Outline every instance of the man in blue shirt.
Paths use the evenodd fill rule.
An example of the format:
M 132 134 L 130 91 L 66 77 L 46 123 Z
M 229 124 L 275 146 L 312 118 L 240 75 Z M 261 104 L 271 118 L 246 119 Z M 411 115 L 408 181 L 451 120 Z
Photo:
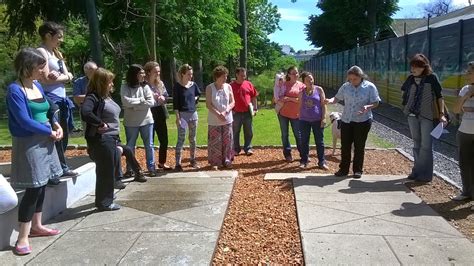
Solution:
M 95 62 L 89 61 L 88 62 L 84 64 L 83 68 L 84 72 L 85 75 L 73 81 L 73 98 L 74 102 L 79 108 L 79 114 L 81 114 L 80 109 L 86 95 L 87 91 L 87 87 L 88 83 L 92 76 L 95 70 L 98 68 Z M 84 131 L 86 126 L 84 121 L 82 121 L 82 127 Z
M 83 67 L 83 68 L 85 75 L 77 79 L 73 82 L 73 89 L 74 103 L 80 107 L 81 106 L 87 92 L 87 85 L 94 72 L 97 68 L 97 66 L 95 62 L 89 61 Z

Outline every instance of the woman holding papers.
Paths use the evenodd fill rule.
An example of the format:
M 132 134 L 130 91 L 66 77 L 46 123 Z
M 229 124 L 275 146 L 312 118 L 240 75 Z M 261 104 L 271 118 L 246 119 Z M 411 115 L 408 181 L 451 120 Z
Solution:
M 193 75 L 193 70 L 191 66 L 186 63 L 179 68 L 178 75 L 178 82 L 175 84 L 173 94 L 173 106 L 176 116 L 176 123 L 178 131 L 178 138 L 176 146 L 176 162 L 175 171 L 182 171 L 183 169 L 181 165 L 181 154 L 185 140 L 186 128 L 190 129 L 189 130 L 190 154 L 190 163 L 192 168 L 198 169 L 199 167 L 196 161 L 195 153 L 196 151 L 196 134 L 198 118 L 196 103 L 201 93 L 199 88 L 196 83 L 192 81 Z
M 445 115 L 442 110 L 445 110 L 441 84 L 436 76 L 433 72 L 428 59 L 422 54 L 417 54 L 410 60 L 411 74 L 403 84 L 401 89 L 403 93 L 403 112 L 407 115 L 409 128 L 414 142 L 413 152 L 414 156 L 414 165 L 411 172 L 407 178 L 411 180 L 422 182 L 431 182 L 433 175 L 433 160 L 432 139 L 431 132 L 433 128 L 434 121 L 438 121 L 446 125 L 447 121 Z

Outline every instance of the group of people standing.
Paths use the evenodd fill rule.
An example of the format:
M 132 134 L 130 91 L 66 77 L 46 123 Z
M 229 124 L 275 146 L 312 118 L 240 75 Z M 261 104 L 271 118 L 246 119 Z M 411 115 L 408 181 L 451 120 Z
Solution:
M 61 232 L 42 225 L 42 210 L 46 184 L 57 185 L 60 177 L 78 175 L 67 166 L 64 154 L 68 141 L 68 133 L 72 126 L 72 103 L 66 95 L 65 83 L 72 82 L 73 78 L 58 47 L 63 40 L 64 28 L 54 22 L 45 22 L 38 30 L 42 43 L 39 48 L 24 48 L 17 54 L 14 64 L 18 79 L 8 86 L 6 99 L 12 143 L 12 170 L 10 183 L 13 187 L 26 189 L 19 206 L 20 235 L 13 251 L 21 256 L 31 253 L 28 237 L 57 235 Z M 167 164 L 168 134 L 167 121 L 169 114 L 166 105 L 169 94 L 160 77 L 160 65 L 151 60 L 143 66 L 136 64 L 130 66 L 126 75 L 126 82 L 121 89 L 122 108 L 112 98 L 115 74 L 90 62 L 84 65 L 85 76 L 73 81 L 74 102 L 79 106 L 90 157 L 96 164 L 96 196 L 95 205 L 99 211 L 119 210 L 120 206 L 114 202 L 114 188 L 125 188 L 121 178 L 132 177 L 139 182 L 147 182 L 144 174 L 134 155 L 137 137 L 141 136 L 145 147 L 147 176 L 155 176 L 158 169 L 169 170 L 174 169 Z M 361 178 L 363 171 L 365 143 L 372 124 L 372 109 L 377 107 L 381 100 L 374 84 L 369 81 L 360 67 L 354 66 L 347 71 L 347 80 L 333 97 L 328 99 L 323 89 L 315 84 L 312 73 L 302 72 L 300 82 L 298 69 L 292 65 L 285 75 L 279 74 L 275 83 L 274 100 L 281 131 L 283 156 L 287 162 L 293 161 L 289 136 L 290 124 L 297 144 L 301 169 L 309 166 L 309 143 L 312 131 L 315 139 L 319 169 L 328 170 L 324 154 L 324 129 L 326 125 L 327 105 L 344 101 L 341 128 L 341 159 L 336 176 L 347 176 L 350 169 L 352 146 L 354 150 L 352 169 L 354 178 Z M 232 160 L 243 151 L 248 156 L 252 155 L 253 119 L 257 112 L 257 91 L 251 82 L 246 81 L 246 68 L 237 68 L 234 82 L 227 83 L 229 72 L 224 66 L 217 66 L 212 73 L 214 81 L 205 88 L 208 129 L 208 161 L 213 169 L 232 167 Z M 440 84 L 425 56 L 418 54 L 410 61 L 411 73 L 402 87 L 404 109 L 414 141 L 414 166 L 408 178 L 422 182 L 431 181 L 433 174 L 432 130 L 434 121 L 447 124 L 445 108 Z M 187 130 L 190 147 L 190 166 L 195 169 L 199 168 L 196 158 L 196 137 L 198 122 L 197 104 L 202 91 L 193 80 L 193 68 L 185 63 L 178 70 L 177 81 L 173 88 L 173 105 L 178 133 L 175 155 L 175 171 L 182 171 L 182 152 Z M 474 63 L 470 63 L 467 72 L 468 85 L 461 90 L 454 111 L 464 115 L 458 134 L 461 174 L 463 181 L 463 191 L 453 200 L 465 200 L 474 197 L 474 115 Z M 123 107 L 126 145 L 121 143 L 119 115 Z M 156 167 L 153 141 L 155 131 L 160 141 L 158 163 Z M 122 174 L 121 155 L 126 157 L 127 171 Z M 244 138 L 243 149 L 239 137 L 242 126 Z
M 344 110 L 342 115 L 341 136 L 341 161 L 336 176 L 348 176 L 351 159 L 351 149 L 354 144 L 353 177 L 358 178 L 362 177 L 365 145 L 371 125 L 372 117 L 371 109 L 376 108 L 380 100 L 376 86 L 369 81 L 360 67 L 354 66 L 347 71 L 347 81 L 341 87 L 333 98 L 327 99 L 322 87 L 316 85 L 313 75 L 308 72 L 301 73 L 301 81 L 298 81 L 298 70 L 295 66 L 288 68 L 285 79 L 283 75 L 277 75 L 274 91 L 274 100 L 280 125 L 283 148 L 283 154 L 287 162 L 293 161 L 288 131 L 289 125 L 291 125 L 297 148 L 300 155 L 300 168 L 307 168 L 309 161 L 309 146 L 311 131 L 313 132 L 318 160 L 317 164 L 320 169 L 328 170 L 324 154 L 324 129 L 326 125 L 327 104 L 333 104 L 344 100 Z

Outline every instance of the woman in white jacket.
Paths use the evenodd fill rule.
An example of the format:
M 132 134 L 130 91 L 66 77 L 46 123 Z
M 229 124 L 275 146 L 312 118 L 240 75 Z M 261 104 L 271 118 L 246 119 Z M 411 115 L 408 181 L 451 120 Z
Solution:
M 131 148 L 134 153 L 136 142 L 139 132 L 143 141 L 145 148 L 147 168 L 149 172 L 149 176 L 156 176 L 156 173 L 154 160 L 153 127 L 154 122 L 150 108 L 154 106 L 154 100 L 152 91 L 148 85 L 143 85 L 145 76 L 145 72 L 141 65 L 133 64 L 128 69 L 126 77 L 126 84 L 121 89 L 121 96 L 124 112 L 124 117 L 123 121 L 125 128 L 127 146 Z

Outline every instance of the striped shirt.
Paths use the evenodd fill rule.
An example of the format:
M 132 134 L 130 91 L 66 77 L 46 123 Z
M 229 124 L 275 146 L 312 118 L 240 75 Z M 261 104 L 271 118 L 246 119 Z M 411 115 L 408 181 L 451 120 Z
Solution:
M 433 120 L 433 111 L 434 113 L 433 105 L 435 99 L 443 98 L 441 92 L 442 88 L 436 75 L 431 74 L 422 79 L 418 80 L 418 83 L 423 81 L 423 84 L 419 114 L 422 117 L 429 120 Z M 415 100 L 417 85 L 417 79 L 413 76 L 409 76 L 402 87 L 402 90 L 406 91 L 408 97 L 406 104 L 403 109 L 404 113 L 407 115 L 411 114 L 410 110 L 414 104 Z

